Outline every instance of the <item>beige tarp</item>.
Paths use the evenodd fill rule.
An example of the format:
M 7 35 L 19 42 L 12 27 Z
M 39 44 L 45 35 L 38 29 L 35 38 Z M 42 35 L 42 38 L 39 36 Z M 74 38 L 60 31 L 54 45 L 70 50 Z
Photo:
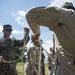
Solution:
M 54 7 L 47 7 L 49 8 L 45 7 L 35 7 L 37 8 L 30 9 L 26 15 L 27 20 L 29 25 L 34 33 L 38 34 L 41 33 L 40 30 L 40 26 L 45 26 L 49 28 L 51 30 L 55 32 L 53 33 L 55 33 L 57 37 L 59 42 L 61 43 L 59 44 L 63 47 L 60 49 L 61 48 L 57 48 L 56 54 L 56 58 L 57 57 L 55 61 L 56 64 L 55 69 L 56 67 L 55 72 L 55 74 L 58 75 L 75 75 L 75 62 L 74 64 L 75 56 L 75 12 L 71 9 L 60 8 Z

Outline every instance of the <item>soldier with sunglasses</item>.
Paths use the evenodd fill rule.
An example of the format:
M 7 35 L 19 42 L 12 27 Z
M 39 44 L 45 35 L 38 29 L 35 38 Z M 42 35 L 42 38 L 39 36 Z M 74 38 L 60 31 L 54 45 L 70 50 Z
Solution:
M 11 25 L 9 24 L 5 24 L 7 25 L 3 25 L 3 37 L 0 38 L 0 75 L 18 75 L 16 69 L 16 62 L 12 63 L 7 63 L 3 62 L 3 60 L 10 61 L 14 61 L 15 59 L 16 54 L 15 49 L 16 46 L 21 47 L 23 46 L 24 42 L 25 39 L 26 41 L 26 38 L 29 33 L 29 28 L 24 28 L 25 33 L 26 31 L 24 38 L 21 40 L 12 40 L 10 37 L 11 34 L 13 30 Z M 29 35 L 26 43 L 27 44 L 29 40 Z

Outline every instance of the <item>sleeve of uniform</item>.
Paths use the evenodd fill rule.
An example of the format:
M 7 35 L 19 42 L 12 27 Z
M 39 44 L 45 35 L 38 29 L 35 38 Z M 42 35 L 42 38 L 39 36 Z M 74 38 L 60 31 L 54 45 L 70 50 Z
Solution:
M 14 40 L 14 44 L 15 44 L 15 46 L 22 47 L 24 45 L 24 42 L 25 42 L 25 46 L 29 41 L 30 40 L 29 34 L 28 37 L 27 37 L 27 35 L 24 36 L 24 39 L 21 40 Z M 28 38 L 26 39 L 26 37 Z M 24 41 L 24 40 L 26 40 Z
M 55 7 L 45 8 L 47 7 L 37 7 L 35 8 L 34 8 L 28 11 L 26 15 L 26 18 L 29 25 L 32 30 L 35 34 L 39 34 L 40 32 L 40 24 L 42 26 L 53 27 L 54 24 L 55 26 L 58 22 L 60 18 L 60 16 L 61 14 L 59 9 Z
M 29 41 L 30 39 L 29 34 L 26 33 L 23 40 L 22 39 L 23 43 L 24 46 L 24 42 L 25 44 L 26 45 Z M 28 38 L 27 36 L 28 34 Z
M 38 34 L 40 34 L 40 27 L 38 23 L 31 20 L 33 19 L 30 17 L 34 17 L 29 15 L 31 14 L 29 13 L 26 14 L 27 21 L 30 27 L 33 32 L 33 33 Z
M 34 46 L 32 45 L 30 45 L 28 51 L 27 50 L 28 61 L 30 60 L 30 55 L 32 51 Z

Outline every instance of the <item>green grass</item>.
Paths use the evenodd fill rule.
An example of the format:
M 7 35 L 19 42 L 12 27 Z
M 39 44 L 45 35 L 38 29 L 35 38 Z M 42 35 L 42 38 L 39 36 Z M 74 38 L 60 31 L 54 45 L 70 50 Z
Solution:
M 18 75 L 22 75 L 23 73 L 22 72 L 18 72 Z
M 22 66 L 22 62 L 18 62 L 17 65 L 18 66 Z
M 23 75 L 22 67 L 23 63 L 22 62 L 18 62 L 16 68 L 18 72 L 18 75 Z
M 22 62 L 18 62 L 16 68 L 18 72 L 18 75 L 23 75 L 23 63 Z M 48 66 L 49 65 L 45 64 L 45 71 L 46 75 L 48 75 Z

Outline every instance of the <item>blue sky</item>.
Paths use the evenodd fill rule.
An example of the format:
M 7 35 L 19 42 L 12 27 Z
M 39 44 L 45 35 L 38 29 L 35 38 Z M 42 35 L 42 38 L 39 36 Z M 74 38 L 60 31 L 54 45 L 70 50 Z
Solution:
M 18 39 L 22 39 L 24 36 L 24 32 L 23 28 L 25 27 L 29 27 L 26 20 L 25 15 L 27 10 L 33 7 L 42 6 L 49 6 L 49 4 L 53 5 L 57 5 L 57 6 L 62 4 L 63 1 L 63 3 L 68 0 L 0 0 L 0 37 L 3 36 L 2 29 L 2 25 L 7 24 L 11 24 L 13 28 L 13 31 L 11 37 L 14 37 Z M 51 46 L 52 46 L 52 42 L 53 36 L 52 38 L 53 32 L 49 30 L 49 29 L 45 27 L 41 27 L 41 36 L 40 37 L 43 41 L 43 47 L 48 51 Z M 32 33 L 32 30 L 30 30 L 30 35 L 29 33 L 30 37 Z M 67 1 L 72 1 L 72 2 L 75 0 L 69 0 Z M 31 41 L 31 39 L 28 44 L 29 45 Z
M 42 0 L 44 1 L 40 0 L 0 0 L 0 36 L 3 36 L 2 29 L 2 25 L 7 24 L 11 24 L 13 28 L 13 31 L 11 37 L 14 37 L 18 39 L 22 39 L 24 36 L 24 32 L 23 28 L 25 27 L 29 27 L 28 26 L 25 16 L 27 10 L 33 7 L 41 6 L 45 6 L 49 5 L 49 0 Z M 46 44 L 49 48 L 50 41 L 52 43 L 51 39 L 52 41 L 52 33 L 50 33 L 49 29 L 45 27 L 41 27 L 41 34 L 40 38 L 43 39 L 44 43 L 43 45 L 46 46 Z M 32 33 L 32 30 L 30 30 L 30 37 Z M 28 45 L 30 44 L 31 40 L 30 41 Z

